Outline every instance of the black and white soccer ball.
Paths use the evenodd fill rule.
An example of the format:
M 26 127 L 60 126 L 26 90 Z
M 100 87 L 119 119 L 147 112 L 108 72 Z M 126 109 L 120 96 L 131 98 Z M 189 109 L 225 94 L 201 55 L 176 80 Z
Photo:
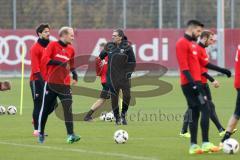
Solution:
M 0 106 L 0 115 L 2 115 L 6 113 L 6 110 L 4 106 Z
M 11 115 L 15 115 L 17 112 L 17 108 L 15 106 L 11 105 L 7 108 L 7 114 Z
M 114 115 L 112 112 L 104 112 L 100 115 L 99 119 L 100 117 L 100 120 L 108 122 L 111 122 L 115 120 Z
M 229 154 L 234 154 L 238 152 L 239 150 L 239 145 L 238 141 L 232 138 L 230 138 L 226 140 L 223 142 L 223 152 Z
M 105 121 L 106 116 L 107 112 L 102 112 L 99 118 L 100 120 Z
M 127 131 L 123 130 L 117 130 L 114 134 L 114 141 L 118 144 L 122 144 L 126 143 L 129 137 Z
M 110 122 L 114 121 L 114 114 L 111 112 L 107 112 L 109 113 L 106 113 L 105 117 L 105 121 Z

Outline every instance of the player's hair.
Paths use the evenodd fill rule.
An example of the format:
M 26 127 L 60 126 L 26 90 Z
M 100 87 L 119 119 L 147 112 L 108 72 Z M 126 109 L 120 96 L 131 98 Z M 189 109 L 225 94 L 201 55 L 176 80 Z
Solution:
M 45 29 L 47 28 L 50 29 L 50 25 L 47 23 L 43 23 L 39 24 L 36 28 L 36 32 L 39 37 L 39 33 L 42 33 L 44 30 Z
M 119 37 L 122 37 L 122 40 L 128 40 L 127 35 L 126 37 L 122 29 L 115 29 L 114 32 L 117 32 Z
M 201 39 L 205 37 L 208 39 L 210 36 L 210 35 L 214 35 L 215 34 L 211 31 L 209 30 L 205 30 L 201 33 L 200 37 Z
M 73 30 L 73 28 L 66 26 L 64 26 L 60 28 L 58 32 L 58 34 L 61 38 L 61 36 L 69 33 L 69 30 Z
M 204 24 L 197 20 L 189 20 L 187 23 L 187 27 L 193 26 L 196 27 L 197 26 L 204 27 Z

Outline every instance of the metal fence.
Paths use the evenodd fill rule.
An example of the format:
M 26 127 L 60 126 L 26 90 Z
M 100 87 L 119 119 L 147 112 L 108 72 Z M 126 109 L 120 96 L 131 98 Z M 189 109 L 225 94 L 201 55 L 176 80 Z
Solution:
M 64 25 L 69 25 L 75 28 L 118 28 L 116 27 L 124 28 L 182 28 L 189 19 L 198 19 L 204 23 L 208 27 L 213 28 L 217 27 L 217 0 L 140 0 L 0 0 L 0 29 L 16 29 L 35 28 L 36 25 L 42 22 L 49 22 L 54 29 Z M 225 0 L 224 5 L 225 28 L 240 28 L 240 18 L 237 17 L 240 15 L 240 0 Z

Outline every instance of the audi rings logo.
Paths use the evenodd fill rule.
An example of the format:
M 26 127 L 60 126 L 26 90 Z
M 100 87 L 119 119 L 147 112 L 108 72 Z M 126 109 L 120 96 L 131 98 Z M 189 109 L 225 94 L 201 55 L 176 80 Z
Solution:
M 31 64 L 31 61 L 28 59 L 26 59 L 29 48 L 30 46 L 25 42 L 32 41 L 32 44 L 37 41 L 37 37 L 33 35 L 27 35 L 20 37 L 16 35 L 9 35 L 5 37 L 1 37 L 0 35 L 0 64 L 15 65 L 20 64 L 22 60 L 22 53 L 24 56 L 24 64 L 29 65 Z M 56 38 L 51 36 L 50 39 L 53 40 L 57 40 Z M 12 41 L 14 41 L 14 45 L 10 45 L 11 40 Z M 15 54 L 15 56 L 12 56 L 12 54 Z M 13 57 L 15 58 L 12 58 Z

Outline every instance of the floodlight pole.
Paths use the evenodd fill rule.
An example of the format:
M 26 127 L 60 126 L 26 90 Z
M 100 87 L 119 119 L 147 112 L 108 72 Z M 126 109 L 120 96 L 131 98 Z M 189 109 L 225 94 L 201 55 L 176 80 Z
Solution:
M 181 27 L 181 0 L 177 0 L 177 28 L 180 29 Z
M 224 0 L 217 0 L 217 62 L 218 66 L 225 67 L 225 35 L 224 30 L 225 26 L 224 9 Z
M 127 4 L 126 0 L 123 0 L 123 29 L 126 29 L 127 25 L 127 18 L 126 15 L 127 17 L 126 13 L 126 9 L 127 5 L 126 2 Z
M 162 0 L 159 0 L 158 3 L 158 28 L 161 29 L 162 27 Z
M 72 0 L 68 0 L 68 24 L 71 28 L 72 26 Z
M 235 5 L 235 0 L 231 0 L 231 29 L 234 29 L 235 27 L 235 8 L 234 3 Z
M 13 13 L 13 29 L 16 30 L 16 26 L 17 28 L 16 23 L 16 0 L 14 0 L 12 1 L 13 5 L 13 11 L 12 9 Z

